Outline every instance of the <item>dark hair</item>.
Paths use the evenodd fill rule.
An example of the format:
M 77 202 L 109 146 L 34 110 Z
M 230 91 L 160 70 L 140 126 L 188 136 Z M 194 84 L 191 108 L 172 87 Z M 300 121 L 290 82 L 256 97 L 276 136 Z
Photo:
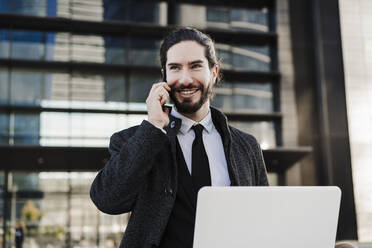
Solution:
M 175 30 L 166 36 L 161 45 L 160 50 L 160 58 L 161 66 L 165 69 L 167 58 L 167 53 L 170 48 L 174 45 L 179 43 L 183 41 L 194 41 L 198 43 L 203 46 L 204 46 L 205 50 L 205 55 L 207 59 L 210 68 L 214 67 L 215 65 L 219 65 L 219 61 L 217 58 L 216 54 L 213 40 L 206 34 L 194 28 L 188 27 L 183 27 Z M 221 78 L 219 74 L 217 81 Z

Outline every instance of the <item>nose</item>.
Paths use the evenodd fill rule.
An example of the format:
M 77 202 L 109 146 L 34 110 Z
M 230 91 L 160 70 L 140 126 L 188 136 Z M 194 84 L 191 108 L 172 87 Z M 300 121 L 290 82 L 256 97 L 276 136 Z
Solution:
M 187 85 L 192 83 L 193 81 L 191 74 L 188 70 L 183 70 L 181 73 L 179 80 L 179 83 L 182 84 Z

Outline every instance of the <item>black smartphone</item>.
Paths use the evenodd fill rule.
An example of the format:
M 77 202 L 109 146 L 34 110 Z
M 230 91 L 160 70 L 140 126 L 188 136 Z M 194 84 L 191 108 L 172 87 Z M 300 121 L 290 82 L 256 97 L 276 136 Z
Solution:
M 167 82 L 166 79 L 166 73 L 165 68 L 162 68 L 161 70 L 162 76 L 162 80 L 163 82 Z M 172 105 L 170 104 L 164 104 L 162 107 L 162 108 L 164 112 L 167 108 L 169 111 L 170 112 L 172 108 Z
M 165 68 L 162 68 L 161 70 L 162 76 L 162 80 L 163 82 L 167 82 L 166 77 L 166 72 Z

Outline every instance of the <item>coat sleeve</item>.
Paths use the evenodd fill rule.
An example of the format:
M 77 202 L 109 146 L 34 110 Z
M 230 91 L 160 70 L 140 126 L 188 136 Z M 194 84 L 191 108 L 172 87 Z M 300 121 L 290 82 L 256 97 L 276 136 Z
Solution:
M 116 133 L 111 137 L 109 146 L 110 158 L 102 170 L 98 173 L 91 186 L 90 193 L 90 197 L 99 210 L 108 214 L 121 214 L 131 211 L 134 205 L 138 195 L 147 175 L 152 167 L 154 158 L 165 146 L 168 139 L 166 135 L 160 130 L 147 121 L 143 121 L 139 127 L 135 130 L 132 128 Z

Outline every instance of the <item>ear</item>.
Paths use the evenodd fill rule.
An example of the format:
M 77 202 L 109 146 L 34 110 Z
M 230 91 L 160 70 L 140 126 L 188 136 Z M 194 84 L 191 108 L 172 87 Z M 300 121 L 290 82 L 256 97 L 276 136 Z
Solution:
M 217 65 L 213 66 L 211 69 L 211 73 L 213 85 L 216 83 L 217 78 L 219 74 L 219 66 Z

